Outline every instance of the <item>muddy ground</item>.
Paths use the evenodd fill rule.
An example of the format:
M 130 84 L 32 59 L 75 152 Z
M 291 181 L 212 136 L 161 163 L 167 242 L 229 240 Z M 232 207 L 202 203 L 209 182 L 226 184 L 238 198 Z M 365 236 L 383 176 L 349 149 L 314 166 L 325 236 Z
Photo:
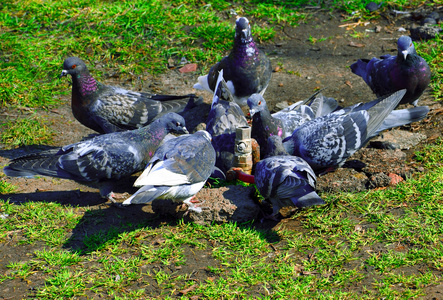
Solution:
M 341 14 L 318 10 L 313 18 L 297 27 L 278 27 L 275 40 L 259 45 L 269 56 L 276 71 L 264 96 L 272 109 L 280 102 L 292 103 L 310 96 L 318 89 L 325 88 L 323 94 L 336 99 L 344 106 L 376 98 L 360 77 L 353 75 L 348 66 L 359 58 L 369 58 L 387 53 L 396 54 L 396 41 L 399 36 L 407 34 L 411 24 L 420 22 L 409 17 L 403 18 L 387 13 L 377 20 L 359 23 L 352 21 L 344 22 Z M 101 230 L 100 226 L 112 226 L 135 218 L 152 219 L 152 225 L 174 221 L 171 216 L 159 217 L 152 209 L 151 205 L 130 207 L 124 210 L 109 206 L 99 195 L 98 190 L 69 180 L 46 178 L 30 179 L 1 177 L 19 188 L 14 194 L 0 196 L 3 199 L 19 204 L 25 201 L 53 201 L 64 205 L 104 210 L 106 215 L 104 224 L 89 230 Z M 319 190 L 327 192 L 346 189 L 352 191 L 385 186 L 395 182 L 394 178 L 404 179 L 416 172 L 426 171 L 413 160 L 413 153 L 421 146 L 413 146 L 408 149 L 396 150 L 384 150 L 364 149 L 353 157 L 353 163 L 318 179 Z M 144 90 L 172 94 L 195 93 L 204 98 L 205 104 L 193 109 L 192 113 L 187 115 L 187 127 L 192 131 L 200 123 L 205 121 L 212 96 L 208 92 L 195 91 L 192 87 L 201 71 L 180 74 L 177 57 L 177 67 L 169 69 L 165 74 L 155 78 L 147 73 L 143 81 L 139 79 L 128 80 L 119 76 L 113 69 L 106 72 L 113 75 L 103 81 L 108 84 L 119 85 L 129 89 Z M 6 110 L 0 111 L 0 117 L 6 119 L 29 116 L 35 113 L 48 119 L 56 133 L 55 145 L 61 146 L 78 141 L 93 132 L 81 125 L 73 118 L 70 108 L 70 100 L 68 96 L 60 96 L 64 104 L 50 111 L 28 111 Z M 434 141 L 441 133 L 442 104 L 434 101 L 427 90 L 421 98 L 419 104 L 429 106 L 431 110 L 427 119 L 400 129 L 404 132 L 421 137 L 420 144 Z M 0 145 L 0 166 L 6 165 L 11 158 L 34 151 L 47 148 L 43 146 L 32 146 L 9 150 Z M 269 221 L 256 223 L 258 228 L 271 230 L 277 226 L 297 230 L 300 225 L 299 221 L 286 218 L 279 222 Z M 82 233 L 77 233 L 72 241 L 71 249 L 82 248 Z M 123 183 L 117 192 L 134 192 L 130 185 L 133 178 Z M 28 292 L 25 285 L 17 288 L 17 293 L 23 292 L 23 297 Z M 18 258 L 31 250 L 22 248 L 23 253 L 15 253 L 13 257 Z M 360 39 L 350 35 L 356 32 L 366 36 Z M 69 78 L 63 84 L 70 90 Z M 217 191 L 212 191 L 211 197 L 217 199 Z M 3 256 L 0 270 L 6 268 Z M 252 19 L 253 28 L 261 25 Z M 223 197 L 224 190 L 220 190 L 218 196 Z M 312 38 L 318 39 L 316 43 L 312 43 Z M 0 296 L 6 296 L 0 289 Z M 77 232 L 82 232 L 81 228 L 76 228 Z M 95 64 L 86 60 L 88 65 Z M 94 68 L 100 68 L 99 62 Z

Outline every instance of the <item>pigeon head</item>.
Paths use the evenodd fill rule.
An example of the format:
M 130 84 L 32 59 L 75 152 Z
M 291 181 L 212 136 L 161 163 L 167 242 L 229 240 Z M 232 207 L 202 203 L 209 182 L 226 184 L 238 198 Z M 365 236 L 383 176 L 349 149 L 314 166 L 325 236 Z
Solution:
M 416 54 L 415 48 L 411 38 L 408 36 L 401 36 L 398 40 L 397 42 L 398 54 L 399 57 L 403 57 L 404 60 L 406 60 L 407 56 L 410 54 Z
M 241 17 L 236 20 L 235 39 L 240 38 L 243 43 L 247 43 L 252 41 L 252 37 L 251 28 L 248 19 L 244 17 Z
M 168 132 L 182 133 L 187 134 L 189 133 L 185 125 L 185 121 L 183 117 L 180 115 L 176 113 L 167 113 L 159 118 L 158 121 L 161 122 Z
M 261 111 L 265 111 L 267 109 L 267 105 L 265 100 L 261 94 L 256 93 L 254 94 L 253 94 L 248 98 L 247 103 L 250 109 L 250 113 L 251 117 L 256 113 Z
M 80 59 L 76 57 L 70 57 L 66 59 L 65 60 L 63 64 L 63 69 L 60 78 L 69 74 L 72 76 L 73 75 L 79 74 L 83 72 L 88 72 L 88 70 L 84 62 Z

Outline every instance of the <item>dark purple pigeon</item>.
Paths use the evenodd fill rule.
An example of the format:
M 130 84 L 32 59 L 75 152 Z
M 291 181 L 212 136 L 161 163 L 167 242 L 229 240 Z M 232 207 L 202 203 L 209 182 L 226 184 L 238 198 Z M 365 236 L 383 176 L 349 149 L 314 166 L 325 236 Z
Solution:
M 379 97 L 387 95 L 402 89 L 406 89 L 407 93 L 399 104 L 405 104 L 409 103 L 417 106 L 418 100 L 430 82 L 431 72 L 429 67 L 425 60 L 417 54 L 413 43 L 410 37 L 406 36 L 402 36 L 397 40 L 398 56 L 386 55 L 381 56 L 381 59 L 375 58 L 369 59 L 361 59 L 351 65 L 352 72 L 362 77 L 363 79 L 375 94 Z
M 263 51 L 259 49 L 253 39 L 250 25 L 248 19 L 244 17 L 239 17 L 236 22 L 234 45 L 232 50 L 229 55 L 225 57 L 211 68 L 208 75 L 200 76 L 194 88 L 211 92 L 215 91 L 219 71 L 223 69 L 224 73 L 223 76 L 234 98 L 235 102 L 242 107 L 247 105 L 247 98 L 254 93 L 259 93 L 263 95 L 270 81 L 272 71 L 270 61 Z
M 69 57 L 64 61 L 63 70 L 60 77 L 67 76 L 68 74 L 72 76 L 72 91 L 71 104 L 74 117 L 83 125 L 99 133 L 108 133 L 139 128 L 148 124 L 157 118 L 169 112 L 181 112 L 195 106 L 194 100 L 195 94 L 181 95 L 177 96 L 173 95 L 162 95 L 131 91 L 115 86 L 104 85 L 93 78 L 85 64 L 82 60 L 76 57 Z

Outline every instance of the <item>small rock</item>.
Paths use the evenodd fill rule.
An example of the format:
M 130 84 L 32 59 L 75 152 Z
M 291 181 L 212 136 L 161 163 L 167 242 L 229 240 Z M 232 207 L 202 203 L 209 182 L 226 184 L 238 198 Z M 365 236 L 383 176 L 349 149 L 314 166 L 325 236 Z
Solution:
M 391 179 L 389 176 L 382 172 L 378 173 L 373 174 L 369 179 L 368 186 L 368 188 L 374 189 L 373 188 L 385 187 L 387 186 L 391 183 Z
M 423 25 L 425 26 L 421 26 L 414 28 L 410 28 L 411 38 L 414 40 L 423 40 L 434 39 L 443 29 L 437 26 L 435 26 L 428 24 Z
M 380 33 L 382 29 L 382 27 L 380 26 L 376 26 L 374 30 L 376 34 L 377 33 Z
M 175 67 L 175 63 L 173 59 L 171 58 L 170 58 L 167 60 L 168 64 L 168 68 L 170 68 L 170 69 Z
M 381 4 L 382 3 L 378 4 L 374 2 L 371 2 L 367 4 L 365 8 L 369 11 L 371 12 L 375 11 L 379 9 L 381 5 Z
M 395 185 L 402 181 L 404 181 L 404 179 L 400 176 L 396 174 L 392 173 L 389 173 L 388 175 L 391 180 L 390 181 L 390 185 Z
M 427 138 L 426 134 L 415 132 L 410 132 L 403 130 L 398 129 L 394 129 L 383 133 L 379 136 L 371 140 L 370 145 L 375 145 L 380 144 L 388 145 L 385 143 L 391 143 L 391 145 L 396 145 L 398 148 L 395 149 L 402 149 L 406 150 L 411 148 L 426 140 Z M 389 149 L 388 147 L 383 149 Z
M 437 23 L 437 21 L 433 18 L 427 17 L 422 21 L 422 25 L 428 24 L 431 25 L 436 25 Z
M 281 110 L 288 107 L 289 105 L 287 101 L 281 101 L 283 102 L 279 102 L 275 105 L 275 109 L 276 111 Z
M 186 73 L 193 72 L 197 70 L 197 64 L 193 63 L 189 64 L 184 65 L 181 69 L 180 67 L 179 71 L 182 73 Z
M 180 203 L 176 203 L 170 200 L 161 200 L 157 199 L 152 202 L 152 209 L 156 214 L 172 216 L 176 218 L 183 217 L 186 221 L 190 221 L 199 224 L 205 224 L 231 222 L 236 222 L 241 223 L 253 220 L 257 217 L 260 210 L 259 206 L 252 198 L 255 192 L 255 186 L 244 187 L 240 185 L 217 188 L 204 188 L 197 193 L 196 197 L 201 203 L 202 212 L 198 213 L 194 211 L 187 210 L 186 205 Z
M 278 85 L 279 87 L 283 87 L 285 85 L 283 83 L 279 83 Z
M 357 192 L 366 190 L 366 185 L 368 181 L 368 177 L 364 173 L 358 172 L 353 169 L 343 168 L 339 168 L 333 172 L 328 173 L 317 177 L 317 183 L 316 187 L 317 191 L 322 192 L 338 192 L 342 191 L 351 192 Z

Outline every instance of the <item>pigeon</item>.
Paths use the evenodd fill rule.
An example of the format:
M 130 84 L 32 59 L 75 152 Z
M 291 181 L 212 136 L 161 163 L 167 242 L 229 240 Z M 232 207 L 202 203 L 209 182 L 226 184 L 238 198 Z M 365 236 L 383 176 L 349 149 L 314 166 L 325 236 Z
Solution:
M 101 196 L 114 202 L 113 183 L 124 177 L 128 177 L 134 173 L 142 170 L 160 145 L 168 133 L 188 133 L 183 117 L 175 113 L 167 113 L 149 125 L 136 130 L 98 135 L 86 140 L 59 148 L 53 149 L 16 158 L 11 161 L 9 165 L 4 168 L 4 173 L 8 176 L 18 177 L 42 175 L 74 180 L 83 183 L 89 183 L 99 188 Z
M 385 96 L 401 89 L 408 89 L 405 97 L 401 100 L 399 104 L 405 104 L 410 103 L 417 107 L 418 99 L 430 83 L 431 73 L 430 68 L 425 60 L 417 54 L 412 39 L 408 36 L 402 36 L 397 40 L 398 56 L 384 55 L 379 58 L 372 58 L 371 60 L 361 59 L 354 63 L 350 66 L 353 73 L 362 77 L 365 82 L 378 97 Z
M 182 202 L 188 205 L 188 209 L 198 212 L 203 211 L 195 204 L 194 195 L 202 188 L 214 169 L 216 158 L 215 151 L 211 143 L 211 135 L 206 131 L 200 130 L 195 133 L 188 135 L 182 135 L 174 139 L 167 141 L 161 146 L 157 150 L 142 173 L 135 182 L 133 186 L 141 187 L 138 191 L 122 203 L 124 205 L 148 203 L 156 199 L 170 199 L 176 202 Z
M 344 109 L 314 119 L 305 123 L 296 129 L 291 136 L 284 139 L 283 144 L 287 152 L 292 155 L 300 157 L 307 161 L 314 171 L 324 173 L 342 165 L 346 160 L 350 156 L 366 144 L 366 142 L 376 134 L 386 118 L 397 105 L 405 94 L 407 90 L 403 89 L 392 94 L 391 96 L 378 99 L 376 104 L 366 110 L 360 110 L 348 112 Z
M 295 103 L 289 107 L 275 113 L 271 114 L 267 106 L 266 101 L 261 94 L 253 94 L 248 98 L 247 103 L 250 109 L 250 114 L 252 118 L 252 129 L 251 134 L 252 138 L 256 139 L 263 150 L 260 157 L 266 157 L 267 141 L 269 137 L 275 135 L 285 138 L 291 135 L 294 130 L 306 122 L 332 112 L 338 108 L 338 103 L 335 99 L 323 96 L 321 93 L 317 92 L 309 98 Z M 308 105 L 303 104 L 311 102 Z
M 248 97 L 254 93 L 259 93 L 263 95 L 270 81 L 272 70 L 270 61 L 263 51 L 259 49 L 253 39 L 250 25 L 248 19 L 244 17 L 240 17 L 236 21 L 235 36 L 233 48 L 229 55 L 225 57 L 219 62 L 212 67 L 207 75 L 198 77 L 198 82 L 194 86 L 195 89 L 204 90 L 211 92 L 215 91 L 218 75 L 220 70 L 224 70 L 224 78 L 234 98 L 235 102 L 242 107 L 246 107 Z
M 180 96 L 151 94 L 149 93 L 130 91 L 119 87 L 102 84 L 94 79 L 83 61 L 76 57 L 69 57 L 64 61 L 63 68 L 60 78 L 69 74 L 72 76 L 72 91 L 71 104 L 74 117 L 83 125 L 99 133 L 108 133 L 139 128 L 150 123 L 156 118 L 169 112 L 181 112 L 193 108 L 198 101 L 195 101 L 195 95 L 191 94 Z
M 268 154 L 266 153 L 268 137 L 275 135 L 284 138 L 291 135 L 295 128 L 296 128 L 307 121 L 311 120 L 315 117 L 313 111 L 309 106 L 303 105 L 298 106 L 292 110 L 281 111 L 274 114 L 271 114 L 268 108 L 265 100 L 262 95 L 255 93 L 248 98 L 247 103 L 250 109 L 250 114 L 252 118 L 252 122 L 251 137 L 255 139 L 260 146 L 262 159 Z
M 221 70 L 218 77 L 217 84 L 214 94 L 210 112 L 209 112 L 206 123 L 206 129 L 212 137 L 212 144 L 216 152 L 216 165 L 224 174 L 234 165 L 234 151 L 236 135 L 236 128 L 249 126 L 245 116 L 239 105 L 233 101 L 233 97 L 223 77 L 223 70 Z
M 278 136 L 272 136 L 268 138 L 268 150 L 269 156 L 262 160 L 256 164 L 254 176 L 252 177 L 242 173 L 239 169 L 235 169 L 239 180 L 243 180 L 250 183 L 255 183 L 260 193 L 266 200 L 270 201 L 273 207 L 273 212 L 270 218 L 274 218 L 282 207 L 293 206 L 301 208 L 317 205 L 325 204 L 324 200 L 319 197 L 315 190 L 316 184 L 316 176 L 313 170 L 305 160 L 299 157 L 289 155 L 283 147 L 281 138 Z

